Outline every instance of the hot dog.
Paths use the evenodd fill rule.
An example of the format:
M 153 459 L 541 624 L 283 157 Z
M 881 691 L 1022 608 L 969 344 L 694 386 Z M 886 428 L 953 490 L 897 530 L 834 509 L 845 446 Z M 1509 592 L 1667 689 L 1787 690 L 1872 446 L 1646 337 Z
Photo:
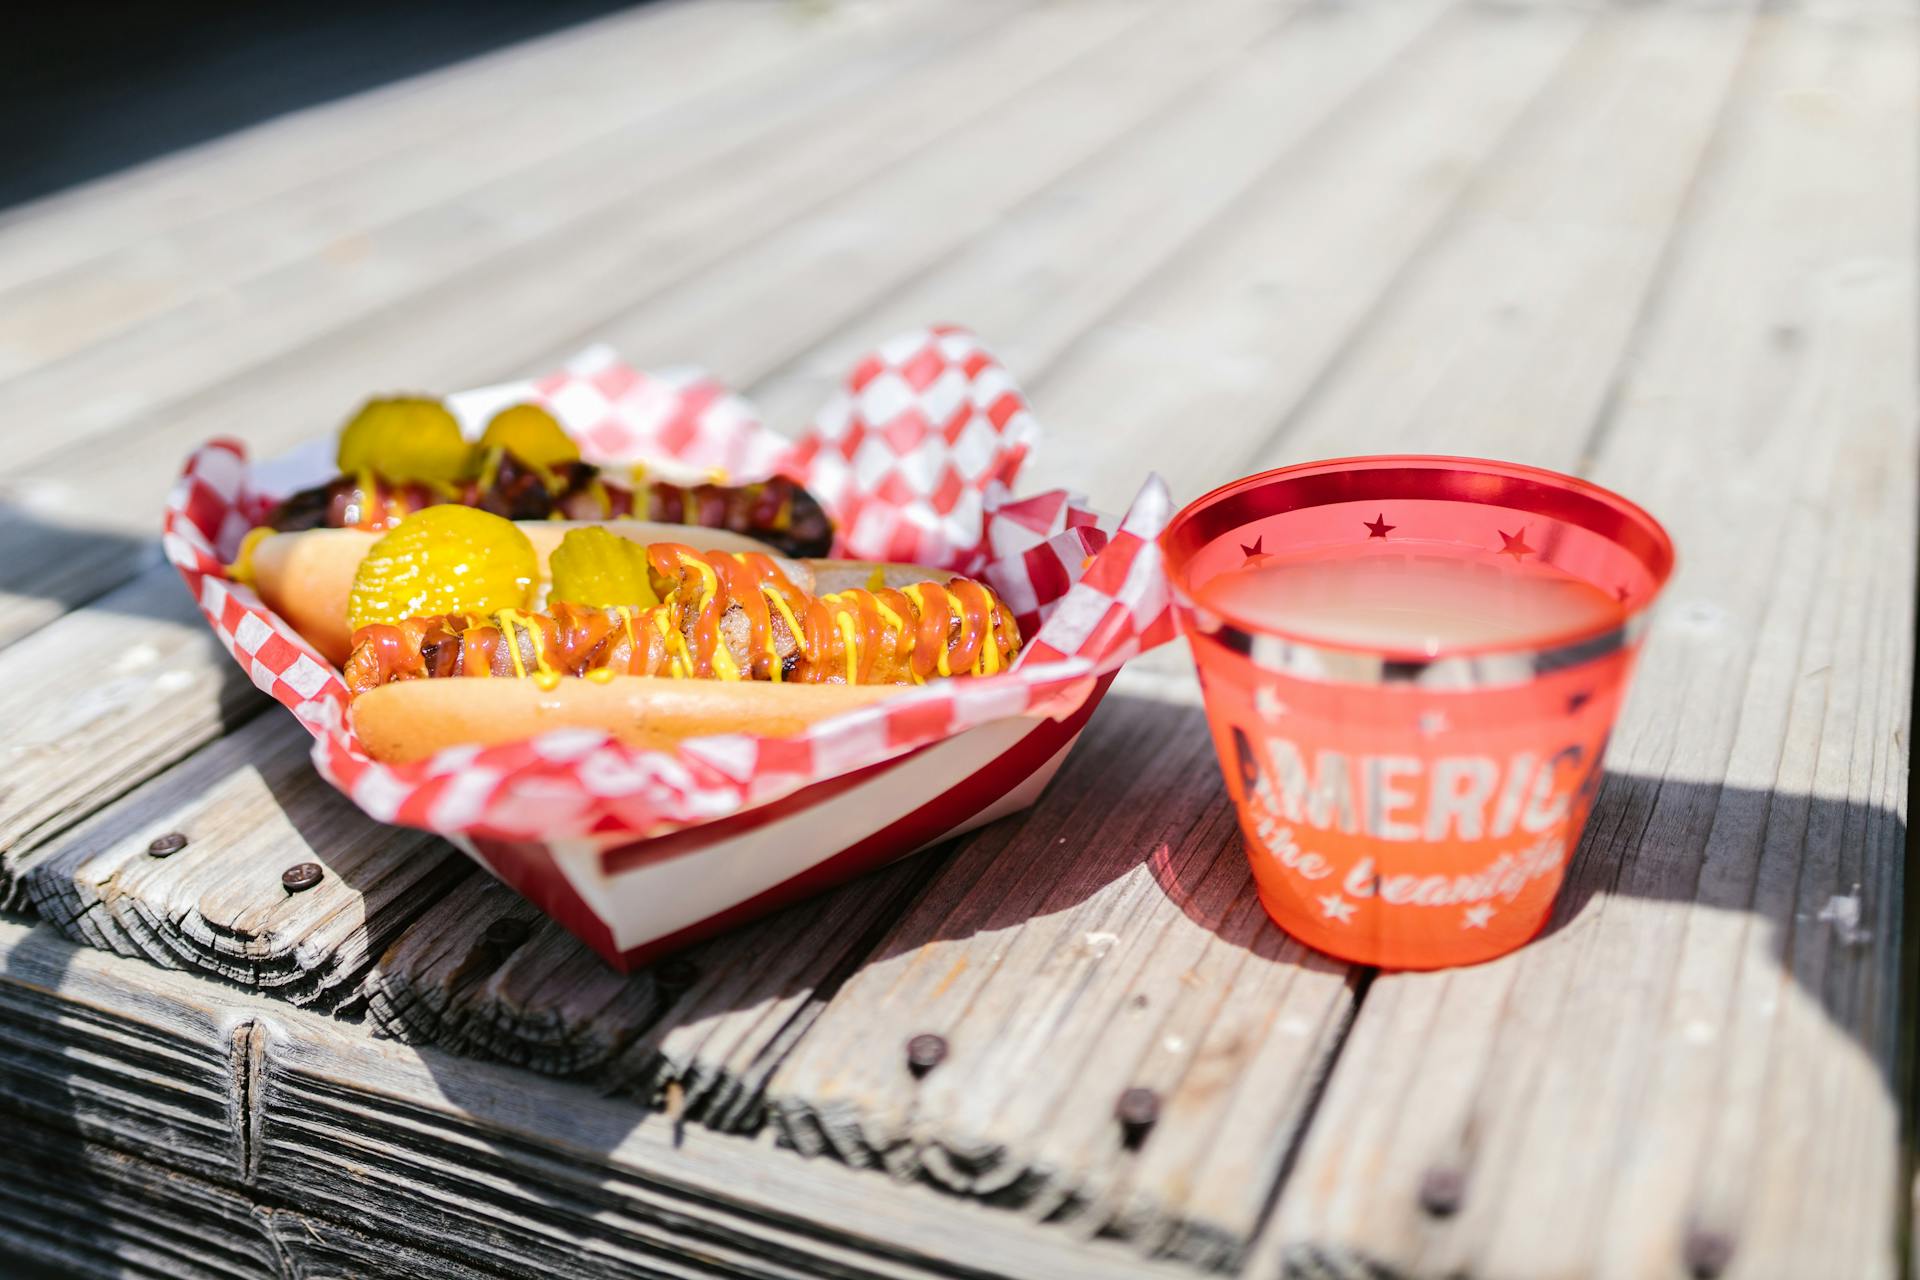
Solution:
M 822 556 L 830 549 L 834 531 L 822 507 L 804 487 L 783 476 L 738 486 L 719 482 L 675 484 L 640 467 L 605 468 L 581 460 L 578 447 L 546 410 L 530 404 L 515 405 L 495 415 L 477 444 L 465 440 L 451 414 L 438 402 L 421 396 L 371 400 L 343 429 L 337 459 L 341 474 L 325 483 L 290 495 L 269 512 L 265 526 L 284 533 L 337 528 L 381 532 L 418 509 L 448 503 L 474 507 L 515 521 L 640 521 L 723 530 L 750 537 L 791 556 Z
M 961 578 L 810 593 L 768 554 L 702 550 L 678 543 L 655 543 L 643 551 L 658 602 L 636 605 L 555 601 L 542 612 L 512 608 L 419 615 L 360 626 L 344 671 L 356 729 L 373 755 L 395 761 L 419 759 L 454 743 L 514 741 L 557 726 L 595 726 L 636 745 L 659 745 L 690 735 L 738 731 L 778 734 L 933 679 L 998 674 L 1014 660 L 1022 641 L 1010 613 L 985 585 Z M 555 581 L 555 594 L 575 594 L 568 582 Z
M 330 662 L 340 666 L 348 657 L 353 629 L 348 620 L 349 598 L 356 571 L 383 534 L 363 529 L 322 529 L 286 534 L 264 527 L 250 536 L 229 575 L 254 586 L 264 603 L 282 616 Z M 676 539 L 710 549 L 769 552 L 773 549 L 751 538 L 717 529 L 619 521 L 603 526 L 617 535 L 640 543 Z M 584 526 L 571 521 L 515 522 L 536 553 L 539 581 L 545 581 L 551 554 L 568 532 Z M 810 571 L 799 562 L 787 561 L 796 580 L 808 583 Z

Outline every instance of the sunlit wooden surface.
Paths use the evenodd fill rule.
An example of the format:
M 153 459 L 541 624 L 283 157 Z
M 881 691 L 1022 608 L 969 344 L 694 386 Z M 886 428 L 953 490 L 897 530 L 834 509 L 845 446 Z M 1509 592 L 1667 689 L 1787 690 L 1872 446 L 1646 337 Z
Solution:
M 1893 1276 L 1903 1219 L 1902 924 L 1916 530 L 1916 14 L 1897 3 L 1668 4 L 1100 0 L 818 3 L 720 0 L 652 5 L 318 108 L 0 214 L 0 725 L 0 1256 L 94 1275 L 604 1275 Z M 794 430 L 873 342 L 928 320 L 973 326 L 1015 370 L 1048 436 L 1024 482 L 1070 485 L 1117 509 L 1152 467 L 1184 498 L 1247 470 L 1315 456 L 1409 450 L 1494 455 L 1578 472 L 1634 495 L 1671 527 L 1682 563 L 1614 742 L 1598 808 L 1549 933 L 1502 962 L 1425 976 L 1356 970 L 1307 953 L 1266 923 L 1253 894 L 1182 652 L 1162 651 L 1128 671 L 1037 809 L 624 979 L 442 843 L 366 821 L 311 773 L 303 731 L 217 651 L 154 544 L 162 495 L 190 447 L 224 433 L 268 453 L 330 429 L 370 391 L 460 388 L 542 371 L 592 339 L 644 365 L 705 363 Z M 1128 1142 L 1113 1109 L 1130 1086 L 1157 1092 L 1159 1120 Z M 950 1055 L 924 1077 L 906 1069 L 905 1041 L 943 1034 Z M 289 898 L 279 872 L 309 859 L 329 870 L 320 888 Z M 175 830 L 191 844 L 163 860 L 148 842 Z

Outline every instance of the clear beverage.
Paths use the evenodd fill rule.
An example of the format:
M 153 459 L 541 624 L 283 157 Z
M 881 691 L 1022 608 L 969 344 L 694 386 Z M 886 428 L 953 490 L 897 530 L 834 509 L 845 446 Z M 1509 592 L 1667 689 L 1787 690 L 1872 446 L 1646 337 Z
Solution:
M 1332 645 L 1431 655 L 1447 650 L 1494 646 L 1619 625 L 1627 614 L 1617 596 L 1541 562 L 1507 562 L 1513 558 L 1448 543 L 1386 545 L 1378 542 L 1331 547 L 1284 555 L 1255 555 L 1239 570 L 1219 574 L 1195 591 L 1199 602 L 1253 625 Z

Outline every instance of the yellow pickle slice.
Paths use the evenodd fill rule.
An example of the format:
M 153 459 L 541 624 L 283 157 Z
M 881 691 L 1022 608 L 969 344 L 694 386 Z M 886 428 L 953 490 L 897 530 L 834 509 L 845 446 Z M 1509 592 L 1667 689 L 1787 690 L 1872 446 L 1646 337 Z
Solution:
M 349 599 L 349 624 L 355 629 L 374 623 L 398 623 L 408 618 L 453 613 L 485 613 L 528 608 L 540 565 L 531 541 L 511 521 L 476 508 L 436 504 L 409 515 L 374 544 L 356 572 Z

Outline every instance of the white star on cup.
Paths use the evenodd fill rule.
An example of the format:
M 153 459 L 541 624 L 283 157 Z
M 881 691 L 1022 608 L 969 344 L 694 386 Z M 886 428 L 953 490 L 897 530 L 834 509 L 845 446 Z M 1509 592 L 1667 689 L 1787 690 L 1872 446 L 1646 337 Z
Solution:
M 1461 926 L 1462 929 L 1481 928 L 1486 928 L 1490 920 L 1495 913 L 1494 908 L 1486 904 L 1480 904 L 1466 909 Z
M 1322 895 L 1319 899 L 1324 917 L 1347 924 L 1356 906 L 1338 894 Z
M 1278 697 L 1270 687 L 1261 687 L 1255 691 L 1254 700 L 1256 709 L 1263 719 L 1270 721 L 1278 719 L 1287 714 L 1288 708 Z
M 1427 711 L 1419 717 L 1418 724 L 1419 732 L 1426 737 L 1433 737 L 1450 729 L 1450 723 L 1444 712 L 1436 711 Z

